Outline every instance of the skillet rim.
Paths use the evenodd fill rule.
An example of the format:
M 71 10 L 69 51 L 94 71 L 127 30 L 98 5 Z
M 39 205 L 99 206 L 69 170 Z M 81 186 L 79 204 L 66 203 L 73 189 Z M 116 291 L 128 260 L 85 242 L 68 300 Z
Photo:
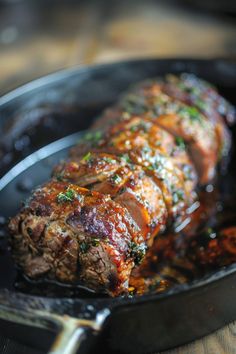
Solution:
M 231 63 L 236 66 L 236 59 L 219 58 L 196 58 L 190 57 L 164 58 L 146 57 L 144 58 L 132 58 L 128 60 L 123 60 L 105 63 L 81 64 L 59 70 L 39 77 L 23 84 L 8 92 L 7 92 L 0 96 L 0 109 L 11 101 L 18 98 L 24 94 L 43 86 L 45 86 L 51 83 L 59 81 L 70 76 L 79 71 L 82 73 L 88 71 L 95 71 L 118 65 L 131 65 L 137 63 L 157 63 L 163 62 L 176 63 L 191 63 L 193 64 L 197 62 L 200 63 L 217 63 L 223 62 L 227 64 Z
M 18 87 L 6 93 L 0 97 L 0 109 L 4 108 L 4 106 L 8 106 L 13 101 L 30 92 L 57 82 L 67 79 L 75 74 L 86 73 L 86 71 L 92 72 L 114 67 L 118 65 L 126 65 L 130 66 L 133 64 L 147 65 L 149 63 L 155 64 L 162 63 L 169 63 L 169 65 L 178 64 L 196 64 L 198 65 L 223 63 L 227 65 L 230 64 L 236 66 L 236 60 L 232 59 L 218 58 L 175 58 L 162 58 L 149 57 L 145 58 L 134 58 L 127 60 L 115 61 L 110 63 L 106 63 L 86 65 L 78 65 L 60 70 L 58 70 L 50 74 L 42 76 Z M 20 295 L 30 299 L 37 299 L 60 301 L 67 301 L 69 300 L 83 302 L 108 303 L 117 303 L 117 305 L 138 304 L 144 302 L 156 300 L 160 300 L 185 293 L 195 289 L 200 289 L 220 281 L 220 280 L 236 273 L 236 263 L 223 267 L 215 272 L 214 271 L 205 275 L 201 278 L 185 284 L 178 284 L 166 292 L 158 294 L 152 293 L 131 297 L 118 297 L 114 298 L 106 297 L 71 298 L 65 297 L 51 297 L 32 295 L 10 290 L 6 290 L 9 295 L 18 293 Z M 0 292 L 4 292 L 6 291 L 3 287 Z M 11 171 L 11 168 L 7 173 L 2 176 L 3 177 Z M 59 139 L 53 142 L 56 142 L 62 139 Z M 175 70 L 180 72 L 182 70 Z M 35 154 L 39 149 L 34 152 Z M 7 184 L 11 182 L 10 180 Z

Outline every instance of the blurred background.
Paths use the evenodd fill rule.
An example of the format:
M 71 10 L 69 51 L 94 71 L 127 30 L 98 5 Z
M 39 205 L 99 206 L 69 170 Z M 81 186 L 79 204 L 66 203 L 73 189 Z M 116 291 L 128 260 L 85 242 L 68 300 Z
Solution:
M 154 0 L 136 1 L 129 0 L 111 1 L 99 0 L 95 1 L 67 0 L 0 0 L 0 66 L 1 72 L 0 95 L 21 84 L 48 73 L 64 68 L 80 64 L 98 63 L 137 57 L 213 57 L 236 58 L 236 1 L 232 0 Z
M 97 0 L 0 0 L 0 96 L 16 87 L 33 79 L 60 69 L 78 65 L 107 62 L 142 57 L 173 58 L 177 57 L 200 58 L 221 58 L 236 59 L 236 0 Z M 52 140 L 58 138 L 62 134 L 69 134 L 62 124 L 63 115 L 58 125 L 59 116 L 46 112 L 46 118 L 43 122 L 41 131 L 37 126 L 25 132 L 14 143 L 13 151 L 6 153 L 3 141 L 0 157 L 0 164 L 7 170 L 12 161 L 16 160 L 29 153 L 28 148 L 38 149 L 43 143 L 43 139 L 39 140 L 35 139 L 36 132 L 44 138 L 45 130 Z M 0 336 L 0 352 L 7 354 L 38 354 L 42 353 Z M 36 124 L 39 119 L 40 112 L 36 111 Z M 8 144 L 10 139 L 6 135 L 5 140 Z

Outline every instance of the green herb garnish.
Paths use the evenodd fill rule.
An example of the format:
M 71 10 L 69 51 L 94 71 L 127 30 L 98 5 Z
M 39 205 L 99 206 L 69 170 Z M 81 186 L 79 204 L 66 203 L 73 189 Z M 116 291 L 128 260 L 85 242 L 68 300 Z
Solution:
M 145 145 L 142 149 L 143 154 L 144 153 L 148 153 L 152 151 L 151 150 L 150 147 L 146 146 Z
M 187 107 L 181 107 L 178 112 L 178 113 L 182 118 L 189 117 L 192 123 L 193 122 L 197 122 L 202 123 L 203 121 L 201 116 L 198 110 L 194 107 L 190 107 L 186 106 Z
M 159 161 L 156 161 L 152 163 L 148 166 L 147 167 L 148 170 L 158 172 L 156 173 L 161 173 L 163 170 L 163 165 L 161 161 L 157 162 Z
M 80 248 L 81 253 L 86 254 L 90 247 L 90 244 L 83 241 L 82 241 L 79 246 Z
M 142 131 L 147 132 L 150 125 L 149 126 L 148 122 L 141 122 L 137 124 L 130 127 L 130 131 L 133 132 L 135 132 L 139 130 L 144 130 Z
M 84 196 L 79 194 L 77 195 L 77 199 L 81 204 L 83 202 L 84 198 Z
M 103 134 L 102 135 L 102 131 L 97 131 L 93 132 L 90 132 L 86 134 L 83 138 L 83 140 L 87 141 L 92 145 L 90 146 L 96 147 L 99 143 L 101 139 Z
M 200 99 L 198 99 L 194 102 L 195 104 L 200 110 L 205 111 L 207 110 L 207 103 L 204 101 Z
M 31 237 L 33 236 L 33 232 L 32 228 L 28 227 L 27 230 L 28 235 Z
M 57 175 L 54 177 L 58 180 L 56 181 L 63 181 L 63 176 L 58 174 L 59 175 Z
M 173 194 L 173 203 L 176 204 L 180 201 L 183 201 L 184 199 L 184 192 L 181 190 L 176 190 Z
M 111 177 L 111 181 L 116 184 L 119 184 L 122 180 L 122 179 L 119 175 L 115 174 L 115 175 Z
M 127 163 L 131 163 L 132 162 L 128 154 L 127 153 L 122 155 L 121 154 L 121 159 L 125 161 Z
M 139 265 L 142 261 L 144 257 L 146 252 L 146 248 L 147 248 L 145 244 L 144 243 L 140 244 L 134 243 L 136 242 L 131 242 L 130 249 L 131 247 L 130 256 L 134 258 L 134 261 L 136 265 Z
M 92 132 L 87 133 L 84 137 L 85 140 L 95 142 L 99 140 L 102 136 L 102 132 L 100 131 L 96 131 L 92 133 Z
M 131 96 L 130 94 L 122 103 L 122 108 L 127 112 L 130 114 L 134 114 L 139 115 L 144 113 L 147 111 L 147 107 L 144 99 L 141 99 L 141 97 L 133 95 Z
M 109 157 L 105 157 L 102 159 L 106 162 L 114 164 L 116 163 L 116 160 L 113 159 Z
M 91 153 L 89 152 L 81 158 L 83 159 L 82 160 L 87 162 L 91 160 Z
M 194 176 L 193 178 L 193 172 L 190 166 L 188 165 L 184 165 L 183 168 L 184 176 L 185 180 L 193 180 Z
M 131 126 L 130 131 L 132 132 L 136 132 L 138 127 L 137 126 L 136 124 L 135 126 Z
M 100 243 L 100 240 L 96 238 L 95 238 L 91 240 L 91 245 L 94 247 L 98 247 Z
M 68 202 L 72 202 L 75 198 L 75 192 L 71 189 L 69 189 L 65 192 L 60 192 L 57 196 L 57 200 L 59 203 Z
M 153 171 L 154 170 L 154 166 L 152 164 L 148 166 L 147 169 Z
M 91 241 L 87 242 L 84 241 L 80 242 L 79 246 L 81 253 L 85 254 L 86 253 L 87 253 L 91 246 L 96 247 L 98 247 L 100 243 L 100 240 L 96 238 L 92 239 Z
M 186 149 L 185 148 L 185 143 L 183 139 L 184 138 L 182 138 L 178 136 L 175 138 L 176 145 L 182 150 Z

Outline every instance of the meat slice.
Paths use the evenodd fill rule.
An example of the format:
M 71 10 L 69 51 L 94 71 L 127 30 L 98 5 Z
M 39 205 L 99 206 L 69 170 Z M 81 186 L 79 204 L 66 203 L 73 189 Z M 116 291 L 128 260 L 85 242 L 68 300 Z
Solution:
M 144 151 L 150 149 L 159 154 L 164 155 L 170 159 L 173 165 L 177 166 L 177 173 L 180 169 L 183 176 L 188 190 L 193 190 L 197 182 L 197 175 L 192 162 L 189 157 L 186 146 L 183 139 L 179 137 L 174 137 L 165 130 L 157 125 L 150 119 L 127 115 L 126 112 L 123 116 L 119 116 L 119 114 L 112 124 L 108 124 L 106 129 L 102 131 L 98 130 L 89 133 L 90 139 L 86 139 L 76 147 L 71 150 L 72 156 L 77 156 L 93 149 L 109 151 L 121 150 L 122 151 L 130 150 L 139 148 Z M 99 139 L 95 140 L 93 137 L 97 136 L 99 133 Z
M 161 92 L 157 97 L 146 97 L 132 93 L 124 98 L 119 108 L 115 107 L 113 112 L 112 109 L 106 111 L 105 115 L 95 123 L 94 128 L 98 129 L 105 126 L 110 122 L 111 125 L 116 125 L 116 121 L 129 119 L 133 115 L 137 115 L 142 120 L 151 119 L 154 123 L 174 136 L 178 147 L 184 147 L 184 153 L 188 152 L 191 159 L 194 164 L 198 174 L 200 184 L 206 184 L 214 178 L 216 165 L 222 150 L 219 146 L 219 141 L 217 138 L 217 134 L 211 122 L 210 122 L 193 107 L 189 107 L 174 100 Z M 224 151 L 229 151 L 227 146 Z M 178 160 L 175 155 L 176 164 Z M 226 139 L 229 143 L 231 139 Z M 183 171 L 185 170 L 183 165 Z
M 163 228 L 166 222 L 167 214 L 166 207 L 163 198 L 162 192 L 156 183 L 144 171 L 140 166 L 128 163 L 123 159 L 110 154 L 106 154 L 107 165 L 117 165 L 120 161 L 120 166 L 114 173 L 107 176 L 104 175 L 102 179 L 95 166 L 103 163 L 104 153 L 90 153 L 90 161 L 86 160 L 87 165 L 86 168 L 84 158 L 77 162 L 70 161 L 59 166 L 55 169 L 56 177 L 59 169 L 60 171 L 59 179 L 63 178 L 67 181 L 79 184 L 82 179 L 85 187 L 89 187 L 85 184 L 87 180 L 90 189 L 108 195 L 119 204 L 125 206 L 136 223 L 139 227 L 146 243 L 151 244 L 154 238 Z M 74 168 L 71 174 L 71 179 L 68 172 L 71 165 L 77 165 L 77 180 Z M 94 170 L 93 185 L 90 184 L 90 180 L 86 176 L 90 176 Z M 82 170 L 87 172 L 81 176 Z M 82 169 L 80 167 L 81 163 Z
M 188 77 L 179 78 L 168 77 L 164 80 L 156 80 L 138 85 L 115 106 L 111 109 L 106 111 L 80 143 L 70 151 L 70 160 L 61 163 L 54 168 L 52 180 L 37 189 L 25 205 L 15 217 L 11 219 L 9 226 L 12 236 L 12 249 L 16 260 L 28 277 L 33 278 L 44 277 L 74 284 L 82 282 L 92 289 L 116 296 L 127 291 L 131 271 L 135 265 L 141 262 L 147 247 L 150 247 L 155 236 L 167 226 L 172 228 L 185 220 L 192 204 L 196 198 L 195 185 L 208 183 L 214 176 L 217 163 L 222 156 L 227 153 L 230 143 L 230 139 L 225 121 L 230 123 L 234 114 L 226 102 L 221 100 L 216 91 L 201 81 L 191 81 Z M 232 235 L 234 230 L 227 235 L 230 242 L 224 242 L 225 247 L 234 243 Z M 200 103 L 201 99 L 209 105 L 208 109 Z M 224 143 L 224 139 L 228 141 L 228 146 Z
M 123 119 L 119 120 L 110 127 L 107 132 L 108 141 L 106 144 L 109 146 L 114 146 L 119 149 L 124 150 L 125 149 L 131 150 L 139 147 L 145 150 L 149 148 L 159 153 L 168 157 L 172 162 L 176 166 L 185 174 L 185 170 L 184 166 L 188 165 L 191 170 L 191 180 L 194 185 L 190 188 L 194 188 L 197 180 L 197 176 L 195 170 L 187 152 L 183 139 L 174 137 L 164 129 L 148 118 L 141 118 L 137 116 L 133 116 L 129 117 L 123 117 Z M 184 178 L 189 181 L 189 172 Z
M 216 90 L 211 86 L 191 75 L 182 76 L 180 83 L 177 87 L 182 87 L 182 92 L 185 92 L 185 95 L 180 98 L 186 104 L 194 106 L 211 121 L 214 126 L 218 142 L 218 156 L 219 160 L 225 157 L 227 158 L 231 145 L 231 140 L 232 140 L 230 131 L 227 128 L 227 124 L 232 125 L 235 121 L 236 117 L 236 113 L 234 108 L 227 101 L 220 97 Z M 171 78 L 167 76 L 167 83 L 163 86 L 166 93 L 170 95 L 174 98 L 178 97 L 177 96 L 173 88 L 173 84 Z
M 100 119 L 95 123 L 94 127 L 98 128 L 120 119 L 129 119 L 132 114 L 144 119 L 148 118 L 151 119 L 157 124 L 171 133 L 178 139 L 182 139 L 187 146 L 188 150 L 197 170 L 201 184 L 205 184 L 212 180 L 215 174 L 215 167 L 217 163 L 222 157 L 227 156 L 231 143 L 231 139 L 230 134 L 224 122 L 223 116 L 227 117 L 233 121 L 233 117 L 235 117 L 235 110 L 225 101 L 221 101 L 223 108 L 221 108 L 222 114 L 220 114 L 220 97 L 216 91 L 212 88 L 206 89 L 200 79 L 197 90 L 192 84 L 191 92 L 187 89 L 181 92 L 177 83 L 172 83 L 168 76 L 165 80 L 150 80 L 140 84 L 135 87 L 127 94 L 126 94 L 118 105 L 106 111 Z M 204 108 L 200 102 L 202 99 L 208 108 Z M 179 85 L 183 84 L 181 78 L 177 78 Z M 188 80 L 186 79 L 185 86 L 187 85 Z M 199 94 L 191 94 L 192 91 Z
M 168 96 L 160 92 L 152 96 L 151 96 L 149 92 L 147 96 L 142 95 L 138 92 L 126 96 L 122 103 L 122 110 L 131 112 L 129 114 L 137 114 L 138 109 L 144 113 L 140 113 L 143 117 L 147 117 L 154 120 L 153 121 L 157 124 L 177 138 L 183 139 L 187 146 L 189 153 L 198 173 L 200 184 L 206 184 L 215 176 L 215 169 L 218 159 L 218 144 L 215 130 L 213 124 L 195 108 L 187 106 L 182 103 L 172 99 Z M 134 112 L 131 110 L 133 106 Z
M 236 120 L 236 113 L 234 107 L 232 106 L 220 96 L 215 88 L 202 80 L 190 74 L 183 74 L 180 76 L 168 75 L 163 79 L 149 80 L 139 85 L 136 89 L 141 95 L 148 96 L 158 96 L 161 92 L 166 94 L 176 100 L 184 103 L 189 106 L 195 107 L 200 112 L 213 124 L 216 134 L 218 142 L 218 155 L 219 159 L 227 155 L 231 144 L 231 136 L 226 123 L 231 124 Z
M 98 291 L 101 290 L 113 295 L 120 293 L 126 289 L 130 272 L 134 265 L 135 257 L 144 253 L 145 247 L 144 240 L 139 228 L 130 215 L 127 209 L 103 194 L 63 182 L 51 181 L 36 190 L 26 205 L 15 218 L 11 219 L 9 226 L 12 235 L 13 253 L 18 263 L 23 269 L 26 275 L 33 278 L 45 275 L 50 278 L 55 278 L 62 282 L 76 283 L 81 280 L 88 286 Z
M 167 218 L 167 212 L 162 193 L 160 189 L 153 179 L 146 175 L 141 168 L 137 168 L 128 179 L 127 181 L 119 191 L 115 198 L 115 201 L 122 205 L 124 205 L 138 225 L 145 239 L 147 246 L 151 246 L 153 242 L 153 238 L 159 234 L 159 232 L 164 230 Z
M 210 119 L 212 120 L 221 121 L 220 116 L 229 125 L 234 124 L 236 119 L 236 113 L 235 108 L 220 95 L 217 90 L 213 85 L 192 74 L 184 73 L 179 76 L 173 75 L 167 75 L 163 81 L 164 90 L 169 94 L 178 99 L 184 102 L 189 105 L 193 105 L 196 107 Z
M 168 212 L 169 220 L 173 220 L 184 215 L 184 210 L 191 205 L 196 197 L 194 190 L 196 183 L 196 174 L 192 165 L 188 159 L 182 171 L 176 166 L 171 158 L 161 152 L 164 147 L 159 150 L 159 144 L 153 144 L 149 140 L 150 135 L 146 133 L 142 134 L 140 127 L 139 130 L 122 127 L 126 125 L 126 121 L 118 122 L 118 126 L 114 125 L 105 132 L 96 143 L 96 148 L 93 139 L 91 144 L 88 140 L 82 142 L 72 149 L 71 155 L 74 159 L 83 152 L 86 156 L 89 150 L 99 152 L 104 151 L 109 152 L 118 156 L 123 160 L 132 164 L 141 166 L 145 173 L 150 176 L 161 190 Z M 166 147 L 172 149 L 174 146 Z M 151 146 L 155 145 L 155 149 Z M 97 132 L 92 133 L 96 134 Z
M 82 187 L 101 181 L 102 181 L 115 173 L 120 167 L 123 162 L 124 166 L 124 161 L 120 159 L 113 155 L 109 154 L 103 152 L 95 153 L 88 151 L 83 148 L 79 151 L 77 151 L 76 158 L 68 161 L 63 161 L 53 168 L 53 176 L 59 180 L 69 181 L 70 183 L 74 183 Z

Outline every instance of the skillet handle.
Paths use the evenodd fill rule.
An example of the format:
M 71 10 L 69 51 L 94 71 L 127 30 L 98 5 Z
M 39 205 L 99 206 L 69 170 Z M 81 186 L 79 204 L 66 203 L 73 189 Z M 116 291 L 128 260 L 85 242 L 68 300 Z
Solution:
M 58 333 L 51 348 L 47 354 L 76 354 L 83 341 L 87 338 L 87 334 L 92 331 L 94 335 L 99 332 L 105 320 L 111 312 L 107 309 L 104 309 L 98 312 L 94 320 L 80 319 L 65 315 L 59 315 L 42 310 L 30 309 L 21 309 L 4 304 L 0 302 L 0 318 L 6 321 L 29 326 L 46 329 L 51 331 L 56 329 Z
M 83 341 L 87 338 L 88 330 L 92 330 L 94 334 L 98 333 L 101 328 L 101 324 L 96 321 L 87 320 L 81 319 L 77 319 L 68 316 L 62 317 L 58 316 L 61 318 L 56 319 L 59 321 L 61 329 L 56 337 L 54 342 L 48 354 L 76 354 L 78 351 Z

